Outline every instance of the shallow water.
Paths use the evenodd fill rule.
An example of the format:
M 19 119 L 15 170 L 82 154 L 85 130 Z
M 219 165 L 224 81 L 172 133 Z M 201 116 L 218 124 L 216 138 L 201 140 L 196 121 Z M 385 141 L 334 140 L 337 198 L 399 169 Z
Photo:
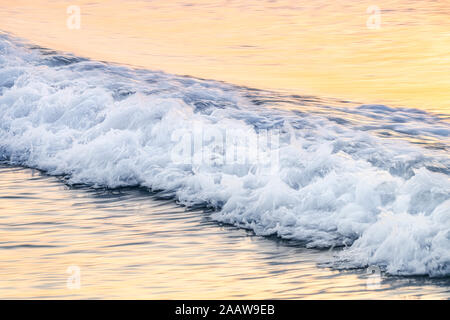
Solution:
M 383 21 L 380 29 L 366 28 L 366 4 L 353 1 L 303 1 L 237 2 L 79 1 L 82 17 L 81 29 L 66 28 L 68 1 L 18 1 L 0 8 L 0 31 L 0 161 L 13 165 L 41 169 L 73 186 L 105 187 L 109 190 L 64 187 L 58 179 L 40 176 L 18 180 L 35 190 L 14 194 L 18 189 L 7 180 L 1 205 L 18 215 L 1 215 L 6 221 L 5 268 L 27 280 L 30 275 L 43 275 L 33 282 L 22 283 L 26 297 L 45 296 L 53 289 L 57 297 L 84 292 L 84 297 L 104 297 L 113 292 L 121 297 L 152 296 L 144 289 L 149 287 L 156 297 L 173 297 L 180 293 L 175 288 L 198 285 L 189 296 L 246 297 L 346 297 L 415 297 L 447 297 L 450 268 L 450 160 L 449 83 L 448 1 L 379 1 Z M 52 264 L 65 271 L 70 264 L 83 269 L 83 290 L 69 293 Z M 383 279 L 381 290 L 367 290 L 364 274 L 367 265 L 375 265 L 392 276 Z M 163 190 L 158 196 L 170 197 L 193 209 L 187 211 L 170 200 L 163 203 L 145 190 Z M 8 274 L 5 288 L 21 288 L 15 276 Z M 218 221 L 249 229 L 264 239 L 233 227 L 217 226 Z M 25 174 L 26 170 L 6 168 L 4 176 Z M 157 278 L 140 283 L 139 274 L 158 274 Z M 346 245 L 346 250 L 319 251 L 306 248 L 332 248 Z M 52 261 L 70 252 L 67 264 Z M 346 270 L 360 271 L 337 272 L 317 265 Z M 230 83 L 200 79 L 195 76 L 224 80 Z M 187 262 L 190 258 L 203 259 L 199 264 Z M 353 97 L 371 104 L 352 102 Z M 170 250 L 169 260 L 160 258 Z M 205 214 L 204 207 L 215 209 Z M 77 240 L 71 245 L 68 235 Z
M 136 188 L 111 190 L 80 187 L 68 187 L 61 179 L 44 175 L 38 171 L 18 167 L 0 166 L 0 298 L 164 298 L 223 299 L 244 298 L 250 299 L 289 298 L 358 298 L 450 299 L 450 279 L 432 279 L 421 277 L 402 278 L 382 275 L 378 286 L 367 277 L 366 270 L 338 271 L 319 266 L 333 255 L 333 251 L 306 249 L 299 243 L 255 236 L 251 232 L 213 222 L 205 210 L 188 210 L 169 200 L 158 199 L 158 195 Z M 67 267 L 79 266 L 81 275 L 80 288 L 67 288 Z

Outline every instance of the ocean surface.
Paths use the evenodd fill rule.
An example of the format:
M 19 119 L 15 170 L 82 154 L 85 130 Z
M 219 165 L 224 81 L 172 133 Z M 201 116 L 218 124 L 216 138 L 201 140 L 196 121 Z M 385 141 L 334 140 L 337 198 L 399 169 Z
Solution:
M 293 93 L 287 82 L 278 83 L 286 90 L 275 90 L 276 76 L 268 86 L 252 87 L 252 80 L 237 76 L 235 84 L 232 71 L 210 77 L 200 66 L 197 73 L 186 68 L 191 60 L 201 65 L 202 57 L 179 52 L 178 71 L 136 63 L 138 56 L 111 58 L 100 51 L 65 53 L 66 45 L 48 19 L 36 24 L 36 31 L 49 30 L 47 37 L 56 43 L 49 48 L 27 29 L 25 5 L 2 7 L 1 29 L 9 33 L 0 33 L 0 226 L 0 297 L 5 298 L 49 298 L 53 297 L 118 298 L 412 298 L 450 298 L 450 119 L 445 55 L 435 64 L 435 57 L 428 54 L 403 65 L 410 78 L 427 80 L 417 86 L 396 77 L 395 61 L 407 61 L 391 55 L 382 56 L 397 83 L 395 96 L 386 95 L 386 101 L 404 101 L 400 104 L 375 103 L 382 91 L 367 91 L 367 104 L 345 99 L 345 87 L 333 98 L 334 89 L 321 96 L 299 83 L 302 89 Z M 425 25 L 438 32 L 445 5 L 437 0 L 431 7 L 434 14 L 418 11 L 428 19 Z M 94 39 L 105 39 L 106 31 L 88 24 L 87 31 Z M 110 35 L 125 40 L 135 25 Z M 448 47 L 434 44 L 428 53 L 445 53 Z M 315 79 L 304 69 L 304 75 L 314 88 Z M 435 40 L 440 44 L 447 36 L 439 31 Z M 205 59 L 205 67 L 222 64 Z M 129 45 L 128 52 L 147 52 L 137 48 Z M 80 279 L 79 288 L 73 288 L 73 280 Z M 57 8 L 49 5 L 43 12 L 51 12 Z M 302 58 L 316 55 L 306 50 Z M 276 70 L 290 69 L 282 63 Z M 242 72 L 252 74 L 249 65 Z M 383 88 L 393 88 L 388 81 Z
M 108 61 L 178 74 L 217 80 L 250 87 L 355 101 L 450 113 L 450 21 L 450 4 L 448 0 L 385 0 L 367 1 L 345 0 L 110 0 L 79 0 L 75 1 L 47 0 L 13 0 L 0 3 L 0 30 L 16 35 L 44 47 L 66 51 L 99 61 Z

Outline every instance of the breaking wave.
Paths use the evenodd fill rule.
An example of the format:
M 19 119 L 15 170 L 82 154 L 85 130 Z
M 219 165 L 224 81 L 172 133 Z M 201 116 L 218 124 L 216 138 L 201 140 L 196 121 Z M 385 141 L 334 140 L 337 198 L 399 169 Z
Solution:
M 210 81 L 98 62 L 25 44 L 7 35 L 0 35 L 0 159 L 7 162 L 41 169 L 52 175 L 64 175 L 69 183 L 105 187 L 142 186 L 176 198 L 182 204 L 189 206 L 206 205 L 215 208 L 212 216 L 215 220 L 254 230 L 257 235 L 275 235 L 282 238 L 301 240 L 309 247 L 346 246 L 336 256 L 333 265 L 342 268 L 378 265 L 391 274 L 445 276 L 450 275 L 450 123 L 447 115 L 428 113 L 417 109 L 393 108 L 381 105 L 354 105 L 349 102 L 263 91 Z M 257 151 L 262 157 L 244 157 L 239 160 L 228 155 L 251 154 L 252 142 L 265 141 Z

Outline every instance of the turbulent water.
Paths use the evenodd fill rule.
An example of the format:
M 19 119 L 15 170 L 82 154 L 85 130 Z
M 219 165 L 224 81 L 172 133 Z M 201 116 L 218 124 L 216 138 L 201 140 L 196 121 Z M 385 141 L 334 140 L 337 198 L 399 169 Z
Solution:
M 211 206 L 214 210 L 212 219 L 253 230 L 257 235 L 270 235 L 303 241 L 308 248 L 346 246 L 329 264 L 338 268 L 363 267 L 376 264 L 390 274 L 444 276 L 450 275 L 450 123 L 447 115 L 434 114 L 415 109 L 402 109 L 379 105 L 355 105 L 349 102 L 327 100 L 309 96 L 290 96 L 217 82 L 178 76 L 98 62 L 24 44 L 6 35 L 0 35 L 0 157 L 9 163 L 41 169 L 52 175 L 64 175 L 68 183 L 107 187 L 140 186 L 162 191 L 187 206 Z M 261 146 L 261 158 L 252 158 L 252 143 L 263 136 L 270 142 Z M 251 154 L 241 162 L 230 158 L 230 154 Z M 201 136 L 200 148 L 195 141 Z

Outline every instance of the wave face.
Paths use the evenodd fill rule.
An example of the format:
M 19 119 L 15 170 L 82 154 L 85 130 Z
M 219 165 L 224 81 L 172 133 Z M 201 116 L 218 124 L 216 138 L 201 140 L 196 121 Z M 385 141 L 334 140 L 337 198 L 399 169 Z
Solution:
M 450 275 L 450 125 L 445 115 L 432 114 L 416 109 L 401 109 L 378 105 L 353 106 L 348 102 L 327 100 L 314 97 L 286 95 L 234 86 L 222 83 L 172 75 L 97 62 L 26 45 L 6 35 L 0 35 L 0 156 L 3 161 L 41 169 L 53 175 L 64 175 L 71 184 L 79 183 L 102 187 L 141 186 L 160 191 L 187 206 L 207 205 L 216 209 L 212 215 L 215 220 L 254 230 L 257 235 L 270 235 L 303 241 L 309 247 L 346 246 L 337 255 L 333 265 L 341 268 L 377 265 L 391 274 L 446 276 Z M 251 157 L 252 141 L 261 146 L 257 151 L 258 157 Z M 238 161 L 239 152 L 247 156 Z

